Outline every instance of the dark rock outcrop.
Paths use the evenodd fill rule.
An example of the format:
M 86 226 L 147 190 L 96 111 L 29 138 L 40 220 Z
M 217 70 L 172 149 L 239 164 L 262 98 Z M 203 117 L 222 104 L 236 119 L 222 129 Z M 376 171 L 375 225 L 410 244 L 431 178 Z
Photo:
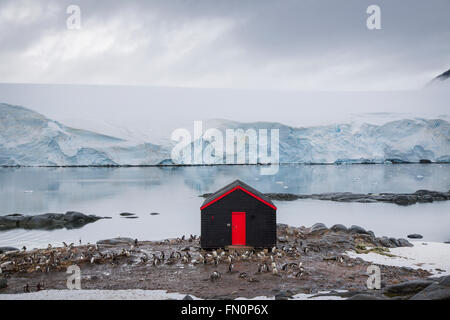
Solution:
M 409 234 L 407 237 L 411 239 L 422 239 L 423 237 L 422 235 L 418 234 Z
M 450 200 L 450 190 L 446 192 L 442 192 L 425 190 L 419 190 L 414 193 L 409 194 L 407 193 L 398 194 L 394 193 L 366 194 L 356 194 L 349 192 L 340 192 L 316 194 L 304 195 L 284 193 L 266 193 L 265 195 L 272 200 L 281 201 L 291 201 L 301 199 L 309 199 L 324 200 L 342 202 L 358 202 L 363 203 L 386 202 L 404 206 L 411 205 L 417 203 L 423 203 L 437 201 L 443 201 Z M 212 194 L 204 194 L 200 196 L 206 198 Z
M 433 283 L 433 280 L 412 280 L 410 281 L 388 286 L 383 289 L 383 294 L 387 295 L 388 296 L 401 296 L 412 295 L 418 293 Z
M 434 282 L 412 297 L 411 296 L 411 300 L 450 300 L 450 276 L 445 276 Z
M 328 228 L 324 225 L 326 224 L 321 223 L 317 223 L 313 225 L 310 229 L 310 233 L 317 233 L 328 230 Z
M 19 214 L 15 214 L 3 216 L 0 216 L 0 230 L 6 230 L 18 228 L 29 229 L 35 229 L 50 230 L 64 228 L 71 229 L 75 229 L 103 218 L 93 215 L 86 215 L 82 213 L 73 211 L 69 211 L 64 214 L 60 213 L 49 213 L 32 216 L 28 216 Z
M 334 232 L 348 232 L 348 231 L 347 227 L 341 224 L 337 224 L 333 225 L 330 229 L 331 230 Z
M 134 213 L 124 212 L 119 214 L 121 215 L 119 216 L 126 217 L 135 216 L 135 214 Z
M 368 234 L 368 232 L 363 228 L 359 226 L 353 225 L 347 230 L 351 233 L 364 234 Z
M 19 251 L 19 249 L 14 247 L 0 247 L 0 254 L 1 254 L 12 251 Z
M 388 300 L 385 297 L 378 295 L 366 293 L 358 293 L 360 294 L 356 294 L 346 300 Z

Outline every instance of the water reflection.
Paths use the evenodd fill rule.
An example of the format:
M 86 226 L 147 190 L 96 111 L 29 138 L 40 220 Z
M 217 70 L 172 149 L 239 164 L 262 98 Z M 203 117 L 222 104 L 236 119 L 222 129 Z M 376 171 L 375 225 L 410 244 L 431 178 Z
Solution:
M 76 241 L 80 238 L 90 242 L 119 235 L 137 237 L 144 239 L 158 239 L 192 233 L 199 233 L 199 207 L 202 201 L 198 196 L 202 193 L 211 192 L 238 178 L 264 192 L 284 192 L 304 194 L 345 191 L 362 193 L 395 192 L 413 192 L 419 189 L 444 191 L 450 189 L 450 164 L 435 164 L 429 165 L 414 164 L 410 165 L 364 165 L 332 166 L 282 165 L 275 176 L 260 176 L 260 167 L 252 166 L 184 167 L 170 168 L 0 168 L 0 214 L 16 213 L 33 214 L 74 210 L 86 213 L 113 217 L 113 219 L 94 223 L 79 230 L 36 231 L 13 230 L 0 233 L 0 245 L 44 245 L 49 242 Z M 404 208 L 389 204 L 343 204 L 319 201 L 296 201 L 287 203 L 279 203 L 278 221 L 298 225 L 307 225 L 319 221 L 329 224 L 337 222 L 361 225 L 392 236 L 405 236 L 405 231 L 426 233 L 429 239 L 442 241 L 450 240 L 450 233 L 443 226 L 450 226 L 450 203 L 428 205 L 424 204 Z M 139 219 L 122 219 L 117 215 L 124 211 L 138 213 Z M 161 212 L 160 216 L 150 216 L 150 212 Z

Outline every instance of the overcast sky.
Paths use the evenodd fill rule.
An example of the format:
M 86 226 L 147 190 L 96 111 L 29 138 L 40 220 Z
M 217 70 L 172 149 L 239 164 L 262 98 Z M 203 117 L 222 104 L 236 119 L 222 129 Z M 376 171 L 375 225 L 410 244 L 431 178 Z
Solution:
M 371 1 L 361 0 L 330 1 L 312 0 L 204 0 L 118 1 L 4 0 L 0 0 L 0 82 L 7 83 L 105 84 L 167 86 L 207 88 L 314 90 L 397 90 L 422 88 L 430 79 L 450 68 L 450 0 Z M 381 30 L 370 30 L 366 27 L 367 7 L 375 3 L 381 7 Z M 66 28 L 67 6 L 77 4 L 81 9 L 81 30 L 70 30 Z

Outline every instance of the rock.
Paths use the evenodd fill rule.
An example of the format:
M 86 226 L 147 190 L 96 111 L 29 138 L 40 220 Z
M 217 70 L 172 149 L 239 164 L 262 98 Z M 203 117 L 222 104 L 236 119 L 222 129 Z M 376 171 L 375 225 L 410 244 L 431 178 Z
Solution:
M 390 242 L 394 244 L 396 248 L 397 247 L 401 247 L 402 246 L 399 241 L 395 238 L 391 237 L 390 239 L 389 237 Z
M 317 223 L 313 225 L 310 229 L 310 233 L 315 233 L 322 232 L 328 230 L 328 228 L 324 225 L 326 224 L 321 223 Z
M 5 278 L 0 278 L 0 290 L 6 288 L 7 288 L 8 284 L 7 286 L 7 279 Z
M 69 211 L 64 214 L 58 213 L 49 213 L 33 216 L 26 216 L 18 214 L 4 216 L 0 216 L 0 230 L 7 230 L 17 228 L 51 230 L 63 228 L 72 229 L 79 228 L 89 223 L 94 222 L 103 218 L 92 215 L 86 215 L 82 213 L 73 211 Z
M 418 202 L 425 203 L 430 203 L 434 201 L 433 197 L 430 195 L 425 195 L 423 196 L 422 196 L 418 198 Z
M 388 296 L 397 296 L 412 295 L 417 293 L 424 289 L 428 286 L 434 282 L 431 280 L 410 280 L 412 281 L 408 281 L 401 283 L 393 285 L 387 286 L 383 289 L 383 294 L 387 295 Z
M 190 295 L 186 295 L 182 300 L 193 300 L 193 299 Z
M 401 205 L 405 206 L 413 204 L 417 202 L 417 197 L 410 195 L 397 195 L 393 197 L 393 202 L 399 205 Z
M 150 215 L 155 216 L 155 215 L 159 215 L 161 214 L 157 212 L 154 212 L 150 213 Z
M 124 212 L 119 214 L 121 215 L 120 216 L 124 217 L 135 216 L 135 214 L 134 213 Z
M 422 235 L 418 234 L 411 234 L 407 235 L 408 238 L 413 239 L 422 239 L 423 237 Z
M 408 240 L 401 238 L 399 239 L 397 239 L 398 245 L 398 247 L 413 247 L 413 243 L 412 245 Z
M 14 247 L 0 247 L 0 254 L 1 254 L 12 251 L 19 251 L 19 249 Z
M 272 200 L 285 201 L 291 201 L 299 199 L 313 199 L 333 201 L 344 202 L 359 202 L 363 203 L 384 202 L 389 202 L 401 205 L 411 205 L 420 202 L 428 202 L 450 200 L 450 192 L 441 192 L 425 190 L 419 190 L 411 194 L 404 194 L 386 193 L 374 194 L 370 193 L 366 194 L 356 194 L 349 192 L 339 192 L 316 194 L 302 195 L 282 193 L 267 193 L 266 196 Z M 205 194 L 204 197 L 209 195 Z
M 367 234 L 367 231 L 363 228 L 359 226 L 355 225 L 352 225 L 348 230 L 349 233 L 360 234 Z
M 280 236 L 278 237 L 278 241 L 282 243 L 286 243 L 287 241 L 286 237 Z
M 395 244 L 390 241 L 390 239 L 384 236 L 380 238 L 376 238 L 375 242 L 380 246 L 390 248 L 392 248 L 396 247 Z
M 434 282 L 412 297 L 411 296 L 411 300 L 450 300 L 450 276 L 442 277 L 438 282 Z
M 293 297 L 293 293 L 289 290 L 280 290 L 279 292 L 275 294 L 275 300 L 287 300 Z
M 130 238 L 117 237 L 117 238 L 102 240 L 97 241 L 97 244 L 108 245 L 128 244 L 134 244 L 135 240 Z
M 367 231 L 367 233 L 371 238 L 372 240 L 376 238 L 376 237 L 373 231 Z
M 341 224 L 336 224 L 334 225 L 329 229 L 335 232 L 346 232 L 348 231 L 347 227 Z
M 371 294 L 359 293 L 360 294 L 356 294 L 346 300 L 387 300 L 387 298 L 380 296 Z
M 443 276 L 441 277 L 436 279 L 437 282 L 442 285 L 450 287 L 450 275 L 446 275 L 448 276 Z

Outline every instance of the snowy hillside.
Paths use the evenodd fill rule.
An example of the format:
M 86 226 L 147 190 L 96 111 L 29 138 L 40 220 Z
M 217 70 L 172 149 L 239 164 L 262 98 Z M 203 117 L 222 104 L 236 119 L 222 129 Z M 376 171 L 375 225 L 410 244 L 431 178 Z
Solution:
M 333 125 L 299 128 L 292 127 L 277 123 L 260 122 L 254 123 L 242 123 L 224 120 L 212 120 L 203 122 L 203 132 L 207 129 L 213 127 L 225 132 L 225 129 L 279 129 L 279 154 L 281 163 L 381 163 L 386 161 L 401 162 L 418 162 L 424 159 L 441 162 L 450 162 L 450 123 L 442 119 L 416 119 L 410 118 L 378 124 L 356 121 Z M 47 118 L 40 114 L 25 108 L 6 104 L 0 104 L 0 165 L 25 165 L 29 166 L 52 165 L 153 165 L 162 163 L 170 164 L 170 154 L 175 143 L 166 142 L 162 145 L 151 144 L 155 140 L 143 142 L 114 137 L 85 130 L 74 129 Z M 175 158 L 174 163 L 182 163 L 181 159 Z M 203 142 L 205 147 L 209 142 Z

